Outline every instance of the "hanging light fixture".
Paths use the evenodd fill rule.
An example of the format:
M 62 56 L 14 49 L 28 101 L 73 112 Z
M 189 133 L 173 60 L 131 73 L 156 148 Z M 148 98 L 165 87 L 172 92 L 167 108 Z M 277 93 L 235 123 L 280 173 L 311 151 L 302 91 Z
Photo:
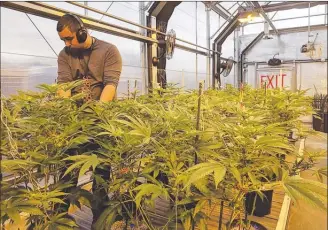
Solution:
M 256 19 L 262 18 L 262 17 L 259 12 L 258 12 L 251 7 L 247 7 L 249 8 L 244 8 L 244 10 L 241 10 L 239 13 L 238 21 L 242 23 L 250 22 L 255 20 Z

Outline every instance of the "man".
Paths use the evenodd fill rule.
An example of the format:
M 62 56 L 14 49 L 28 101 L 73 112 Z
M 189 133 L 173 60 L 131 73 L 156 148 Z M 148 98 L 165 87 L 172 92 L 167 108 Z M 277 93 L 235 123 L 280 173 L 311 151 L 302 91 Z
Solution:
M 89 100 L 99 100 L 103 102 L 108 102 L 113 100 L 119 80 L 122 68 L 122 60 L 118 49 L 113 45 L 90 36 L 86 29 L 84 28 L 83 23 L 77 16 L 70 14 L 66 14 L 59 19 L 57 26 L 58 37 L 65 42 L 65 47 L 60 53 L 58 57 L 58 74 L 57 83 L 59 84 L 74 81 L 80 79 L 84 82 L 82 87 L 75 88 L 71 91 L 67 91 L 59 90 L 59 95 L 66 98 L 82 91 L 86 93 L 87 96 L 84 101 Z M 102 187 L 97 189 L 95 179 L 92 188 L 94 196 L 99 202 L 93 202 L 93 224 L 96 222 L 105 207 L 103 204 L 108 199 L 106 190 Z M 109 178 L 109 169 L 102 169 L 97 167 L 95 171 L 97 175 L 101 175 L 101 178 L 108 182 Z M 67 175 L 61 179 L 66 183 L 70 181 L 75 185 L 77 184 L 77 177 L 71 178 L 71 175 Z M 64 206 L 62 211 L 68 211 L 69 201 L 67 198 Z M 71 189 L 64 190 L 69 193 Z
M 112 101 L 115 95 L 122 68 L 122 60 L 118 49 L 113 45 L 90 36 L 86 29 L 85 29 L 81 20 L 77 16 L 70 14 L 66 14 L 59 19 L 57 26 L 57 31 L 61 40 L 65 42 L 65 48 L 60 53 L 58 57 L 58 75 L 57 82 L 58 84 L 72 81 L 80 79 L 84 79 L 90 85 L 91 97 L 93 99 L 105 102 Z M 64 97 L 69 97 L 73 94 L 78 92 L 82 89 L 78 88 L 72 92 L 68 91 L 60 91 L 59 94 Z

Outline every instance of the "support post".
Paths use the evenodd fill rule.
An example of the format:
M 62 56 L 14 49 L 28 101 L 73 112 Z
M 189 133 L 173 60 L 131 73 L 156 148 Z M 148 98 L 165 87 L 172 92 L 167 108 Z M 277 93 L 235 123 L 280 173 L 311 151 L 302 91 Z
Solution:
M 211 55 L 209 50 L 210 50 L 210 17 L 210 13 L 211 9 L 210 5 L 206 4 L 205 10 L 206 12 L 206 39 L 208 51 L 207 62 L 206 67 L 207 65 L 206 71 L 206 75 L 207 87 L 209 88 L 211 87 L 210 72 L 210 57 Z
M 86 17 L 87 15 L 88 17 L 88 10 L 86 8 L 84 13 Z M 85 6 L 88 6 L 88 2 L 86 0 L 84 3 Z
M 242 84 L 242 77 L 241 73 L 243 68 L 240 56 L 241 52 L 240 51 L 240 46 L 239 37 L 240 27 L 237 27 L 234 32 L 234 43 L 235 49 L 234 58 L 238 64 L 236 66 L 235 64 L 234 82 L 234 86 L 239 88 L 240 84 L 241 82 Z
M 146 43 L 142 42 L 140 42 L 140 59 L 142 71 L 142 84 L 141 94 L 145 94 L 147 93 L 148 83 L 148 77 L 147 75 L 148 71 L 146 71 L 147 65 L 147 54 L 146 52 L 147 48 Z M 139 22 L 141 25 L 146 26 L 146 20 L 144 6 L 144 2 L 142 1 L 140 2 L 139 3 Z M 144 36 L 147 36 L 146 31 L 145 29 L 141 28 L 140 29 L 140 34 Z
M 149 44 L 149 42 L 147 46 L 148 60 L 148 77 L 149 75 L 148 89 L 149 93 L 153 92 L 153 89 L 157 87 L 157 66 L 154 65 L 152 61 L 153 57 L 157 57 L 157 44 L 155 43 Z M 149 16 L 148 19 L 148 23 L 147 21 L 148 27 L 155 29 L 156 29 L 156 18 L 153 16 Z M 149 32 L 152 39 L 156 39 L 156 33 L 152 32 Z
M 198 27 L 197 14 L 198 16 L 197 11 L 197 3 L 198 3 L 196 0 L 195 5 L 195 15 L 196 31 L 196 45 L 198 45 Z M 196 52 L 196 71 L 195 69 L 196 73 L 196 85 L 197 87 L 198 79 L 198 55 Z M 198 48 L 199 47 L 196 47 L 196 51 Z

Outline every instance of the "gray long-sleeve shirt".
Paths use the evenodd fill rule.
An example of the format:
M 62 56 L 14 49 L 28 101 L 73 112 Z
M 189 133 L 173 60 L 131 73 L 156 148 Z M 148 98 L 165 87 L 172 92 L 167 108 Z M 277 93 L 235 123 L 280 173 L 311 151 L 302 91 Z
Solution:
M 58 74 L 57 83 L 59 84 L 77 80 L 82 78 L 86 74 L 89 78 L 91 82 L 91 86 L 92 98 L 97 100 L 99 99 L 103 88 L 107 85 L 112 85 L 117 87 L 119 81 L 122 68 L 122 61 L 121 56 L 116 46 L 107 42 L 97 39 L 96 38 L 90 49 L 77 51 L 73 49 L 69 51 L 65 47 L 60 53 L 58 57 Z M 73 93 L 80 92 L 80 88 L 73 90 Z

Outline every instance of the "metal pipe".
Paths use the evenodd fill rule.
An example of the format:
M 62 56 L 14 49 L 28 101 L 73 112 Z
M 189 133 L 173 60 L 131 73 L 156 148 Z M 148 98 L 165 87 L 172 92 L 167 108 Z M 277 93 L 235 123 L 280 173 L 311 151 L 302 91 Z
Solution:
M 311 3 L 309 3 L 308 12 L 308 42 L 309 44 L 310 30 L 310 11 Z
M 79 14 L 73 13 L 82 19 L 87 28 L 101 32 L 109 33 L 115 36 L 118 36 L 142 42 L 151 43 L 158 43 L 158 40 L 146 36 L 140 35 L 140 32 L 139 32 L 122 27 L 115 25 L 86 16 Z M 1 3 L 1 7 L 4 7 L 18 11 L 31 14 L 42 17 L 54 20 L 58 20 L 62 16 L 67 13 L 72 13 L 72 12 L 55 7 L 41 2 L 14 2 L 6 1 Z M 207 56 L 207 52 L 202 51 L 192 48 L 178 44 L 176 44 L 176 48 L 181 49 L 188 51 L 197 53 L 202 55 Z M 202 48 L 207 49 L 200 46 L 196 46 Z
M 224 22 L 224 24 L 218 28 L 219 29 L 215 32 L 214 33 L 210 38 L 213 39 L 213 38 L 221 29 L 221 27 L 222 29 L 224 25 L 225 26 L 229 21 L 228 20 L 230 19 L 231 19 L 238 10 L 238 9 L 234 11 L 232 15 L 231 13 L 231 16 L 229 18 L 229 19 Z
M 68 2 L 70 1 L 66 2 L 69 3 L 94 12 L 105 15 L 124 22 L 135 26 L 140 27 L 153 32 L 159 34 L 166 36 L 166 34 L 157 30 L 153 28 L 149 28 L 149 27 L 138 24 L 133 22 L 111 14 L 106 13 L 97 9 L 78 3 L 74 2 Z M 205 47 L 200 46 L 188 41 L 178 38 L 175 39 L 178 41 L 180 41 L 191 45 L 196 46 L 200 48 L 214 52 L 214 51 Z
M 85 16 L 88 16 L 88 11 L 89 10 L 85 9 L 85 14 L 84 12 Z M 85 6 L 88 6 L 88 2 L 86 0 L 84 3 Z
M 231 9 L 237 4 L 241 6 L 238 1 L 237 2 L 232 5 L 232 6 L 227 9 L 228 12 L 230 9 Z M 243 3 L 242 2 L 242 4 L 243 4 Z M 223 6 L 222 5 L 222 7 L 223 7 Z
M 325 7 L 325 12 L 324 16 L 325 14 L 324 24 L 328 24 L 327 21 L 327 15 L 328 11 L 327 13 L 328 9 L 328 4 L 326 4 Z
M 298 60 L 283 60 L 283 64 L 296 63 L 306 63 L 323 62 L 327 62 L 328 60 L 328 59 L 326 59 L 323 61 L 320 59 L 302 59 Z M 255 64 L 253 63 L 263 64 L 267 64 L 267 62 L 260 62 L 251 61 L 247 62 L 244 62 L 244 64 L 251 65 Z M 270 69 L 271 69 L 275 67 L 270 67 Z M 278 69 L 282 67 L 277 67 L 277 69 Z M 263 69 L 262 67 L 261 69 Z
M 211 9 L 210 6 L 207 5 L 205 9 L 206 11 L 206 37 L 207 47 L 210 51 L 210 40 L 211 42 L 210 35 L 210 13 Z M 207 62 L 207 66 L 206 71 L 207 77 L 207 86 L 209 89 L 210 85 L 210 54 L 208 51 Z
M 279 35 L 279 32 L 278 31 L 272 22 L 266 14 L 263 9 L 259 3 L 260 2 L 255 1 L 252 1 L 252 4 L 259 9 L 260 13 L 265 19 L 269 24 L 273 30 L 274 30 L 277 35 Z
M 243 65 L 247 62 L 244 62 L 245 53 L 251 48 L 264 36 L 264 32 L 263 31 L 257 35 L 249 44 L 249 45 L 246 46 L 241 53 L 240 58 L 240 72 L 241 70 L 240 75 L 241 82 L 242 84 L 244 79 L 243 76 Z
M 148 86 L 148 77 L 146 72 L 147 59 L 146 48 L 146 44 L 144 43 L 140 43 L 140 53 L 142 72 L 142 87 L 141 92 L 142 94 L 146 94 Z M 145 25 L 146 24 L 145 17 L 145 12 L 143 9 L 145 8 L 144 3 L 143 1 L 139 2 L 139 9 L 140 7 L 139 14 L 139 21 L 141 25 Z M 146 36 L 145 30 L 141 28 L 140 29 L 140 33 L 145 36 Z
M 280 21 L 295 19 L 304 18 L 308 17 L 308 15 L 306 16 L 300 16 L 296 17 L 284 18 L 280 19 L 272 20 L 273 22 Z M 320 14 L 315 14 L 311 15 L 311 17 L 322 16 L 326 16 L 326 14 L 324 13 Z M 263 22 L 263 21 L 259 22 L 253 22 L 247 23 L 247 25 L 254 24 L 264 23 Z
M 198 27 L 197 14 L 198 16 L 197 9 L 198 9 L 197 4 L 198 3 L 196 0 L 195 5 L 195 15 L 196 31 L 196 46 L 198 43 Z M 196 52 L 196 85 L 198 81 L 198 55 Z M 196 48 L 197 50 L 197 47 Z

